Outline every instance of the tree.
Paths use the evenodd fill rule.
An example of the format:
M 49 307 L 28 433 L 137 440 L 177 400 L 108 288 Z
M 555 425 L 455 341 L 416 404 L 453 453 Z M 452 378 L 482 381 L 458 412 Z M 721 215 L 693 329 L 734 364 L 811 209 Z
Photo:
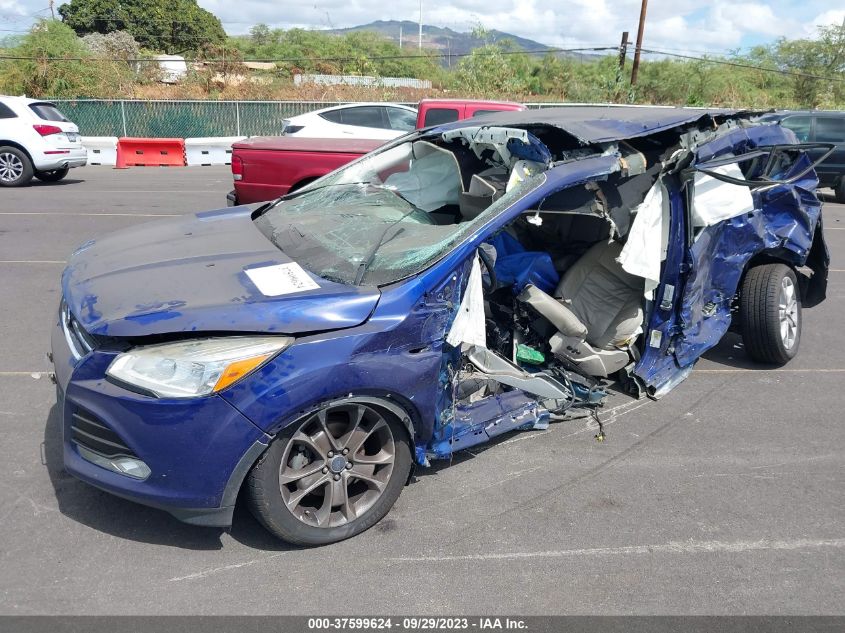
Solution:
M 205 45 L 216 45 L 225 43 L 226 35 L 218 18 L 209 12 L 199 7 L 196 0 L 72 0 L 67 4 L 60 5 L 59 11 L 63 21 L 79 35 L 94 33 L 106 34 L 120 30 L 128 31 L 142 47 L 171 54 L 181 54 L 198 50 Z
M 0 93 L 15 94 L 24 94 L 35 97 L 74 97 L 95 95 L 104 92 L 116 92 L 131 83 L 133 77 L 130 67 L 125 63 L 94 59 L 86 44 L 67 26 L 58 21 L 42 20 L 22 39 L 20 45 L 9 52 L 22 59 L 8 61 L 0 71 Z
M 454 78 L 456 85 L 476 95 L 495 95 L 502 92 L 512 95 L 523 95 L 529 93 L 536 82 L 531 72 L 531 62 L 528 55 L 519 51 L 510 40 L 504 39 L 473 49 L 469 56 L 465 57 L 459 62 Z M 491 41 L 489 32 L 478 26 L 473 31 L 473 37 L 480 41 Z
M 83 37 L 82 40 L 88 48 L 95 56 L 103 58 L 130 60 L 137 59 L 140 54 L 140 47 L 131 34 L 126 31 L 115 31 L 106 35 L 98 33 L 91 33 Z
M 816 78 L 840 75 L 845 71 L 845 26 L 828 26 L 819 28 L 819 38 L 814 40 L 808 39 L 788 40 L 782 39 L 775 45 L 774 58 L 780 67 L 806 74 L 793 76 L 794 99 L 806 107 L 818 108 L 825 99 L 824 92 L 831 82 Z M 814 74 L 816 77 L 805 76 Z
M 268 44 L 272 38 L 272 33 L 270 29 L 266 24 L 261 23 L 253 26 L 250 30 L 250 38 L 255 46 L 262 46 Z

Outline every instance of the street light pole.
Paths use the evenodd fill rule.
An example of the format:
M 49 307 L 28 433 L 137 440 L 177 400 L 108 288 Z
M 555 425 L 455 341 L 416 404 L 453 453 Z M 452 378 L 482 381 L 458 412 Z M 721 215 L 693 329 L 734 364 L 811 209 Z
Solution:
M 423 4 L 422 0 L 420 0 L 419 7 L 419 49 L 422 50 L 422 28 L 423 30 L 422 21 L 422 16 Z
M 636 42 L 631 79 L 631 84 L 632 86 L 636 84 L 640 60 L 640 56 L 647 8 L 647 0 L 642 0 L 640 16 Z

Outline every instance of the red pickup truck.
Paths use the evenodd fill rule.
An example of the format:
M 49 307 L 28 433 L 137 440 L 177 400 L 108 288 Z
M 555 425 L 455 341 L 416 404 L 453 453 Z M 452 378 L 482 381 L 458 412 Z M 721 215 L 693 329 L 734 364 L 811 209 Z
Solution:
M 375 149 L 385 141 L 378 140 L 302 138 L 289 136 L 255 137 L 234 143 L 231 166 L 235 189 L 227 195 L 228 205 L 246 204 L 274 199 L 293 191 Z
M 292 136 L 252 137 L 233 144 L 231 167 L 235 189 L 226 195 L 229 206 L 259 202 L 278 198 L 307 184 L 383 144 L 383 140 L 337 139 L 304 138 Z M 429 127 L 497 111 L 525 110 L 525 106 L 510 102 L 426 99 L 419 103 L 417 127 Z
M 418 115 L 416 125 L 418 129 L 465 119 L 493 112 L 506 111 L 519 111 L 527 109 L 524 105 L 515 102 L 476 100 L 442 99 L 424 99 L 418 103 Z

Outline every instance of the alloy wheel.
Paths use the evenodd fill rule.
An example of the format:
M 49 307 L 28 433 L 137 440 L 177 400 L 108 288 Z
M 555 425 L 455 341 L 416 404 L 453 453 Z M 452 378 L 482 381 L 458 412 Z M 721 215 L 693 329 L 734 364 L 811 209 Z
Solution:
M 24 170 L 24 165 L 20 158 L 13 153 L 5 152 L 0 155 L 0 180 L 9 183 L 14 182 L 21 178 Z
M 791 349 L 795 344 L 797 338 L 798 326 L 798 306 L 795 285 L 790 277 L 786 276 L 782 280 L 778 305 L 778 310 L 780 322 L 780 332 L 782 341 L 785 349 Z
M 379 499 L 389 482 L 396 458 L 396 443 L 390 426 L 382 414 L 375 409 L 362 404 L 349 404 L 319 410 L 304 420 L 289 441 L 279 467 L 279 485 L 283 502 L 291 514 L 306 525 L 323 528 L 344 525 L 363 515 Z

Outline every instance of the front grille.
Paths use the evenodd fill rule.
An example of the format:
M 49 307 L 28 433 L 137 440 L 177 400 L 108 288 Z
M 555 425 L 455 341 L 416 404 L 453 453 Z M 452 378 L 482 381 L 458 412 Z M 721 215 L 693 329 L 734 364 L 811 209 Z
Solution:
M 96 342 L 95 338 L 84 330 L 72 313 L 64 300 L 62 300 L 60 308 L 60 318 L 63 331 L 68 344 L 74 357 L 78 360 L 96 348 Z
M 119 435 L 109 428 L 98 418 L 89 412 L 76 407 L 72 414 L 71 437 L 73 442 L 89 450 L 106 457 L 126 456 L 138 458 L 136 454 L 128 447 Z

